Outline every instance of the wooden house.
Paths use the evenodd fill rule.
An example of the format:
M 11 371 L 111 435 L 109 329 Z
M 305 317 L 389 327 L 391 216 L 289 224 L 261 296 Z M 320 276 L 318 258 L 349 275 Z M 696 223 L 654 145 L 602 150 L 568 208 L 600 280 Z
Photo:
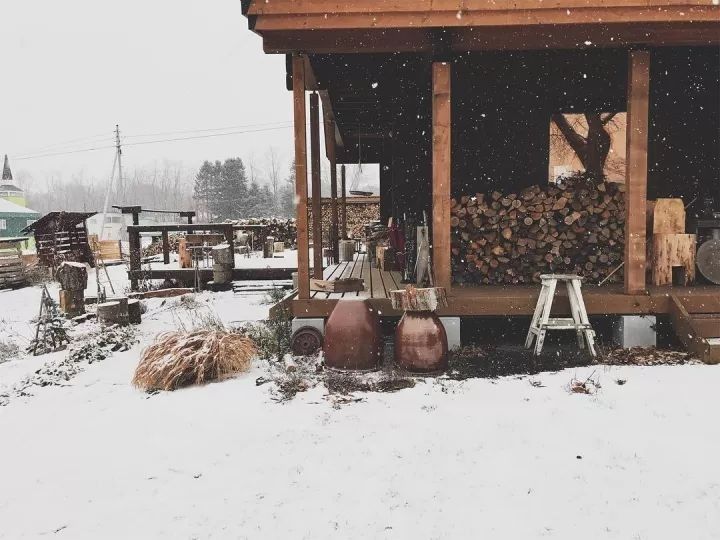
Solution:
M 66 261 L 87 263 L 94 267 L 95 261 L 89 241 L 86 226 L 86 220 L 96 212 L 64 212 L 50 212 L 23 229 L 23 233 L 33 233 L 37 251 L 39 265 L 54 269 L 59 267 L 61 263 Z
M 6 238 L 18 236 L 22 230 L 36 220 L 40 215 L 39 213 L 26 207 L 26 203 L 24 191 L 15 184 L 7 155 L 5 155 L 3 164 L 2 177 L 0 180 L 0 238 Z
M 369 267 L 364 259 L 324 269 L 317 249 L 312 265 L 308 253 L 308 176 L 316 193 L 320 180 L 320 124 L 324 124 L 324 150 L 331 163 L 333 195 L 337 195 L 337 164 L 364 162 L 379 163 L 382 218 L 426 212 L 430 218 L 433 268 L 436 282 L 449 290 L 449 305 L 441 311 L 446 316 L 530 315 L 539 293 L 535 285 L 461 286 L 451 264 L 453 246 L 451 209 L 464 195 L 517 192 L 547 180 L 550 118 L 554 113 L 627 112 L 625 193 L 623 211 L 609 219 L 624 228 L 623 283 L 585 288 L 585 300 L 590 314 L 675 314 L 678 302 L 691 317 L 720 312 L 719 287 L 658 288 L 647 285 L 646 199 L 681 197 L 686 203 L 714 197 L 720 205 L 720 4 L 706 0 L 559 0 L 555 1 L 427 0 L 407 1 L 245 0 L 241 3 L 251 29 L 262 37 L 265 52 L 286 55 L 288 89 L 293 91 L 300 289 L 290 308 L 297 317 L 327 317 L 341 294 L 310 291 L 310 267 L 315 278 L 339 276 L 364 277 L 367 296 L 384 315 L 394 315 L 387 292 L 402 285 L 397 274 Z M 309 118 L 310 153 L 306 133 Z

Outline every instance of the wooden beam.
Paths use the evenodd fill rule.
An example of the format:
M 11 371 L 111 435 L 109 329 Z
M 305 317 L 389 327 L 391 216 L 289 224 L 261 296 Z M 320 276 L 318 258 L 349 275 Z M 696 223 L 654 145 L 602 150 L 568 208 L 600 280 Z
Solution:
M 335 128 L 335 124 L 333 121 L 327 122 L 326 120 L 325 126 L 326 140 L 328 156 L 327 156 L 330 163 L 331 185 L 331 229 L 330 233 L 331 239 L 331 246 L 333 254 L 333 263 L 339 262 L 339 229 L 337 177 L 337 166 L 335 141 L 333 135 Z
M 319 98 L 317 93 L 310 94 L 310 139 L 311 165 L 313 233 L 313 277 L 316 279 L 323 279 L 323 257 L 322 251 L 323 247 L 322 236 L 322 209 L 320 160 L 319 119 Z
M 628 58 L 627 127 L 626 143 L 627 151 L 626 165 L 625 238 L 625 294 L 636 294 L 644 292 L 646 288 L 646 215 L 648 156 L 649 90 L 650 55 L 647 50 L 630 51 Z
M 344 163 L 341 167 L 341 200 L 342 220 L 341 224 L 342 238 L 346 239 L 348 238 L 347 229 L 347 208 L 346 185 L 346 167 Z
M 432 169 L 432 243 L 433 271 L 435 279 L 435 286 L 444 287 L 449 291 L 451 287 L 450 248 L 450 236 L 451 232 L 450 221 L 451 163 L 451 65 L 446 62 L 434 62 L 432 68 L 433 124 Z
M 550 43 L 553 49 L 571 49 L 590 50 L 600 47 L 613 48 L 651 45 L 655 47 L 684 46 L 720 46 L 720 24 L 714 21 L 678 22 L 616 23 L 608 24 L 583 24 L 563 26 L 561 33 L 555 24 L 535 25 L 463 27 L 446 29 L 452 51 L 459 52 L 493 50 L 526 50 L 545 49 Z M 355 30 L 341 29 L 314 30 L 302 29 L 269 30 L 263 32 L 263 48 L 266 53 L 289 53 L 300 50 L 321 54 L 338 53 L 358 53 L 432 52 L 433 48 L 432 30 L 428 28 L 376 28 Z
M 332 130 L 328 133 L 326 131 L 326 153 L 329 160 L 329 154 L 327 154 L 328 144 L 330 140 L 334 141 L 336 147 L 344 147 L 342 136 L 336 121 L 331 99 L 328 90 L 320 90 L 319 93 L 322 105 L 324 119 L 326 126 L 329 121 L 332 125 Z M 327 136 L 331 134 L 331 138 Z
M 298 262 L 298 299 L 310 299 L 309 270 L 309 239 L 307 197 L 308 193 L 307 184 L 307 150 L 306 127 L 305 68 L 305 60 L 303 56 L 295 55 L 292 60 L 293 70 L 294 131 L 295 147 L 295 181 L 296 195 Z
M 429 16 L 446 12 L 456 15 L 460 9 L 462 17 L 475 13 L 502 13 L 512 17 L 514 13 L 526 10 L 541 12 L 560 9 L 587 10 L 594 12 L 618 8 L 624 9 L 639 8 L 666 11 L 670 8 L 681 7 L 691 9 L 695 6 L 699 7 L 710 6 L 707 0 L 557 0 L 542 2 L 535 0 L 516 0 L 510 1 L 486 0 L 415 0 L 411 2 L 400 0 L 367 0 L 351 2 L 339 2 L 335 0 L 274 0 L 270 1 L 258 0 L 253 2 L 249 10 L 250 15 L 300 15 L 304 16 L 315 15 L 322 15 L 329 18 L 345 15 L 360 14 L 380 16 L 381 15 L 423 13 Z M 565 13 L 570 17 L 579 15 Z M 455 24 L 463 24 L 461 20 Z
M 332 7 L 326 2 L 313 0 L 312 4 L 295 0 L 290 0 L 292 6 L 284 13 L 277 10 L 278 0 L 262 3 L 267 9 L 259 15 L 254 30 L 260 33 L 278 30 L 370 29 L 479 27 L 525 25 L 559 25 L 625 23 L 682 22 L 717 21 L 720 15 L 720 6 L 708 5 L 707 0 L 698 0 L 679 3 L 675 0 L 647 0 L 605 2 L 599 6 L 588 6 L 588 0 L 565 0 L 550 7 L 536 0 L 514 1 L 514 9 L 508 9 L 507 2 L 482 2 L 482 6 L 461 8 L 458 1 L 439 2 L 435 0 L 424 7 L 415 2 L 369 2 L 332 2 Z

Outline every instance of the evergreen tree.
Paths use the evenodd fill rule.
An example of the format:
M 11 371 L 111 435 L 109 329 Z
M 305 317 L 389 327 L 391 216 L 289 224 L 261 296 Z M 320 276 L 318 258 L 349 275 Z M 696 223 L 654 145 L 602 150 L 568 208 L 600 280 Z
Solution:
M 206 160 L 195 178 L 194 197 L 200 207 L 204 207 L 210 221 L 222 221 L 242 217 L 246 210 L 248 189 L 245 168 L 241 158 L 231 158 L 222 163 L 218 161 L 211 163 Z
M 296 212 L 295 208 L 296 204 L 295 195 L 296 197 L 295 184 L 295 160 L 291 164 L 289 176 L 285 180 L 280 196 L 280 206 L 281 216 L 289 218 L 295 217 Z

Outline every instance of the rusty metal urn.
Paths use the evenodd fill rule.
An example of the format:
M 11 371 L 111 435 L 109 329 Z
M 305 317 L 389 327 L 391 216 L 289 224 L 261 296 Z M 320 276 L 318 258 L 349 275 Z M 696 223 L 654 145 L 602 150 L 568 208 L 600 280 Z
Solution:
M 406 290 L 391 291 L 391 300 L 395 309 L 404 309 L 405 311 L 395 331 L 395 341 L 394 358 L 399 367 L 411 372 L 420 373 L 434 373 L 446 371 L 448 367 L 448 344 L 446 331 L 434 310 L 447 305 L 445 290 L 441 288 L 417 289 L 409 286 Z
M 359 300 L 343 300 L 338 301 L 326 323 L 324 345 L 323 347 L 326 367 L 344 370 L 361 370 L 365 371 L 378 369 L 381 365 L 383 348 L 382 335 L 379 318 L 368 302 Z
M 441 372 L 448 369 L 448 345 L 446 332 L 438 316 L 430 311 L 406 311 L 395 330 L 395 361 L 400 367 L 410 372 L 425 373 Z

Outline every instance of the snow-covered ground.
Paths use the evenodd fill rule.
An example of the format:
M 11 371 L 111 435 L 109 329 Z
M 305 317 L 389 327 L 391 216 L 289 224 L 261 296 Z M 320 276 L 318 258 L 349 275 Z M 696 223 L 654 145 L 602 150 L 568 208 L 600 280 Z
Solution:
M 129 384 L 141 350 L 157 332 L 174 328 L 185 315 L 169 300 L 149 299 L 137 346 L 88 367 L 62 387 L 32 388 L 32 396 L 18 397 L 0 409 L 0 538 L 144 539 L 175 538 L 414 538 L 712 539 L 720 532 L 720 430 L 718 426 L 720 368 L 704 365 L 582 368 L 530 377 L 459 381 L 423 379 L 414 387 L 396 393 L 358 393 L 359 402 L 337 406 L 321 385 L 284 403 L 275 402 L 271 384 L 255 385 L 267 372 L 262 362 L 236 379 L 175 392 L 146 395 Z M 238 296 L 227 293 L 197 295 L 196 301 L 228 322 L 264 318 L 268 308 L 260 296 Z M 0 318 L 11 320 L 10 331 L 25 333 L 39 301 L 38 288 L 0 293 Z M 566 387 L 573 377 L 587 378 L 596 368 L 602 386 L 596 395 L 571 394 Z M 0 365 L 0 385 L 5 383 L 39 361 L 28 357 Z

